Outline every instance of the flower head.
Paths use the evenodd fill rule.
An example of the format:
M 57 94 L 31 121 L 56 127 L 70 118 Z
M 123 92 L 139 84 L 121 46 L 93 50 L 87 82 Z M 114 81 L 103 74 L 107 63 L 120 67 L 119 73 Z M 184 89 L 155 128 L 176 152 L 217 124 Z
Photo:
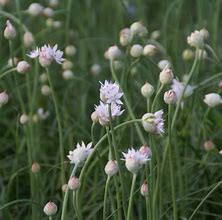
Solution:
M 145 130 L 145 131 L 153 133 L 162 134 L 164 133 L 164 123 L 163 114 L 163 110 L 160 110 L 154 113 L 147 113 L 143 115 L 142 120 L 142 124 Z
M 54 203 L 50 201 L 45 205 L 43 210 L 46 215 L 48 216 L 52 216 L 56 214 L 57 210 L 57 205 Z
M 183 83 L 182 83 L 175 79 L 173 79 L 173 84 L 171 86 L 172 90 L 176 93 L 177 99 L 178 100 L 180 100 L 181 97 L 184 89 L 184 87 Z M 194 87 L 190 85 L 187 85 L 184 95 L 185 98 L 191 96 L 193 93 L 193 89 Z
M 144 164 L 149 160 L 150 160 L 150 155 L 141 153 L 139 150 L 136 150 L 133 148 L 130 149 L 129 148 L 127 153 L 122 153 L 124 157 L 122 160 L 126 161 L 125 162 L 126 167 L 131 173 L 136 174 L 142 166 Z
M 9 40 L 11 40 L 15 38 L 16 36 L 16 30 L 9 20 L 7 20 L 6 25 L 6 27 L 4 31 L 4 37 Z
M 99 120 L 99 122 L 102 126 L 106 126 L 110 120 L 109 113 L 109 104 L 105 104 L 102 102 L 100 102 L 100 105 L 96 106 L 95 107 L 95 111 Z M 113 101 L 110 106 L 111 110 L 111 115 L 113 119 L 117 116 L 120 116 L 124 111 L 125 110 L 121 110 L 121 106 L 116 104 Z
M 120 91 L 119 85 L 115 82 L 115 83 L 110 82 L 106 80 L 105 81 L 103 85 L 101 82 L 100 95 L 100 99 L 105 103 L 109 104 L 115 102 L 113 103 L 119 104 L 123 104 L 120 99 L 123 95 Z
M 79 164 L 85 161 L 89 155 L 90 155 L 92 151 L 91 146 L 92 148 L 92 142 L 91 142 L 86 146 L 84 142 L 82 140 L 81 146 L 78 142 L 76 147 L 77 148 L 72 151 L 69 151 L 69 155 L 66 156 L 70 159 L 71 163 L 75 164 Z
M 204 102 L 210 107 L 214 107 L 222 103 L 222 100 L 220 95 L 216 93 L 211 93 L 206 95 L 205 94 Z
M 42 67 L 48 67 L 54 59 L 58 64 L 60 64 L 66 59 L 62 58 L 63 54 L 63 52 L 59 50 L 57 50 L 57 45 L 56 45 L 53 47 L 45 45 L 40 48 L 37 47 L 36 49 L 30 52 L 30 54 L 26 54 L 31 58 L 34 58 L 39 57 L 39 61 Z
M 191 33 L 191 35 L 187 37 L 187 42 L 190 46 L 194 47 L 199 48 L 203 47 L 204 41 L 204 36 L 202 32 L 197 30 L 195 30 L 195 31 Z

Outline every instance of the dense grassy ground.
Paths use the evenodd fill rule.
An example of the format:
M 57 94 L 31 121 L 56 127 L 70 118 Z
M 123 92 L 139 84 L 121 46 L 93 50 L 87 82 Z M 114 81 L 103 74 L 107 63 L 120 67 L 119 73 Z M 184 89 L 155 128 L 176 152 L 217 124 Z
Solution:
M 166 156 L 166 162 L 162 169 L 161 180 L 157 181 L 168 139 L 168 107 L 163 100 L 163 93 L 171 88 L 168 84 L 159 94 L 154 110 L 164 109 L 165 131 L 164 136 L 148 134 L 139 123 L 139 128 L 146 143 L 150 145 L 153 152 L 152 169 L 141 169 L 137 177 L 131 219 L 222 219 L 221 169 L 222 161 L 219 151 L 222 147 L 222 124 L 221 105 L 210 109 L 203 101 L 204 95 L 212 92 L 221 93 L 218 84 L 222 76 L 221 53 L 221 12 L 222 4 L 220 0 L 167 0 L 163 1 L 151 0 L 123 1 L 87 0 L 82 1 L 62 0 L 54 10 L 53 20 L 61 21 L 61 27 L 57 28 L 48 25 L 51 21 L 43 16 L 32 17 L 25 11 L 33 1 L 25 0 L 13 0 L 8 4 L 0 9 L 0 49 L 0 92 L 5 90 L 9 96 L 9 102 L 0 108 L 0 219 L 7 220 L 15 219 L 29 220 L 48 219 L 43 210 L 44 205 L 50 200 L 57 204 L 58 212 L 52 219 L 61 219 L 64 193 L 61 188 L 63 184 L 68 181 L 72 168 L 67 157 L 63 158 L 65 173 L 65 182 L 61 181 L 61 151 L 56 113 L 52 96 L 44 96 L 41 92 L 42 85 L 50 83 L 40 81 L 40 75 L 46 71 L 38 62 L 30 59 L 25 55 L 32 50 L 25 47 L 22 39 L 25 29 L 32 31 L 37 46 L 58 44 L 59 49 L 64 51 L 67 45 L 75 45 L 77 52 L 74 56 L 63 55 L 65 59 L 70 60 L 73 64 L 72 70 L 74 74 L 73 79 L 65 80 L 62 75 L 62 66 L 54 63 L 50 66 L 49 71 L 57 100 L 63 136 L 62 147 L 65 156 L 83 139 L 86 143 L 93 141 L 94 146 L 106 133 L 106 129 L 97 123 L 92 126 L 91 114 L 94 110 L 94 105 L 99 103 L 99 93 L 100 83 L 106 79 L 114 81 L 110 68 L 110 62 L 104 58 L 104 52 L 111 46 L 115 44 L 119 45 L 119 31 L 125 27 L 129 27 L 133 22 L 141 20 L 150 33 L 143 39 L 136 39 L 134 43 L 145 45 L 150 42 L 157 46 L 158 53 L 150 58 L 141 57 L 134 66 L 130 66 L 136 59 L 129 56 L 123 60 L 123 67 L 115 73 L 121 82 L 135 118 L 140 119 L 147 110 L 147 102 L 140 92 L 140 88 L 146 81 L 154 86 L 156 95 L 159 85 L 158 81 L 160 70 L 157 64 L 162 59 L 170 60 L 175 78 L 181 80 L 185 74 L 189 74 L 195 59 L 187 60 L 182 59 L 182 52 L 189 47 L 194 52 L 196 51 L 187 44 L 187 36 L 196 29 L 206 28 L 210 35 L 206 42 L 213 50 L 206 48 L 207 58 L 198 60 L 189 84 L 195 86 L 193 95 L 184 100 L 183 108 L 180 108 L 171 134 L 172 158 Z M 82 169 L 77 170 L 77 176 L 81 175 L 81 186 L 77 193 L 77 208 L 80 213 L 77 218 L 72 203 L 72 193 L 70 192 L 65 220 L 74 219 L 103 219 L 103 204 L 106 176 L 103 170 L 108 158 L 108 142 L 106 138 Z M 134 124 L 132 123 L 117 130 L 115 136 L 119 152 L 126 152 L 129 147 L 138 148 L 145 143 L 140 139 Z M 19 74 L 15 71 L 4 75 L 6 71 L 14 68 L 6 65 L 11 56 L 15 56 L 30 63 L 32 69 L 26 74 Z M 119 213 L 122 217 L 116 216 L 117 210 L 111 205 L 110 194 L 116 205 L 116 188 L 114 182 L 119 180 L 119 176 L 109 184 L 110 192 L 107 201 L 107 219 L 124 219 L 122 205 Z M 17 32 L 17 36 L 11 43 L 11 54 L 8 40 L 3 35 L 5 24 L 9 18 Z M 147 175 L 149 187 L 151 178 L 153 178 L 153 186 L 147 199 L 141 196 L 139 190 Z M 124 173 L 126 194 L 126 205 L 128 202 L 132 175 L 121 162 Z M 124 99 L 124 114 L 114 121 L 114 127 L 132 119 Z M 31 120 L 40 107 L 51 113 L 46 120 Z M 215 148 L 209 151 L 205 150 L 204 143 L 207 139 L 214 142 Z M 20 116 L 25 112 L 29 116 L 29 120 L 24 126 L 19 122 Z M 100 65 L 102 71 L 98 74 L 92 74 L 91 66 L 96 63 Z M 30 168 L 35 161 L 42 167 L 38 173 L 33 173 Z M 170 161 L 174 172 L 173 176 L 176 195 L 172 197 L 172 185 Z M 156 30 L 161 33 L 158 41 L 151 39 L 151 33 Z M 130 70 L 124 82 L 120 80 L 126 69 Z M 48 1 L 38 1 L 46 8 Z M 172 106 L 173 114 L 177 106 Z M 176 212 L 173 197 L 176 201 Z M 119 191 L 123 190 L 120 183 Z

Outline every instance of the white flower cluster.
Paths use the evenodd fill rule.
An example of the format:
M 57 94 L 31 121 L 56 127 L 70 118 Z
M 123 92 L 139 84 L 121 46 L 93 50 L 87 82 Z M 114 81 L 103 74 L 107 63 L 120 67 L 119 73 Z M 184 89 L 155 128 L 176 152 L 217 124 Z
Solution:
M 91 153 L 92 151 L 91 146 L 92 148 L 92 142 L 88 143 L 87 145 L 87 147 L 83 141 L 82 140 L 81 146 L 78 142 L 76 147 L 77 148 L 72 151 L 69 151 L 69 155 L 66 156 L 70 159 L 70 163 L 72 163 L 76 165 L 78 164 L 78 165 L 84 162 Z
M 110 114 L 113 120 L 116 116 L 120 116 L 124 111 L 125 110 L 121 110 L 121 106 L 119 105 L 123 104 L 121 100 L 119 99 L 124 95 L 120 91 L 119 85 L 116 83 L 108 82 L 106 79 L 104 84 L 101 83 L 100 93 L 100 97 L 101 101 L 100 100 L 100 105 L 96 106 L 95 107 L 95 113 L 98 118 L 99 122 L 102 126 L 106 126 L 109 123 L 110 119 Z
M 39 63 L 40 63 L 42 67 L 48 67 L 54 59 L 58 64 L 61 64 L 65 59 L 61 56 L 63 56 L 63 52 L 59 50 L 57 50 L 57 45 L 56 45 L 53 47 L 45 45 L 40 48 L 38 48 L 38 47 L 29 54 L 26 54 L 31 58 L 35 58 L 39 57 Z

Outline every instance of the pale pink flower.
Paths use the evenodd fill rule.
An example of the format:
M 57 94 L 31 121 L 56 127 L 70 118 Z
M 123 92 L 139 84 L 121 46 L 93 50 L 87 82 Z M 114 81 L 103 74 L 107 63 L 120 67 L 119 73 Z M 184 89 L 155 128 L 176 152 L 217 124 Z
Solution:
M 120 116 L 124 111 L 125 110 L 121 110 L 121 106 L 116 104 L 113 102 L 109 105 L 110 104 L 105 104 L 102 102 L 100 102 L 100 105 L 96 106 L 95 107 L 95 111 L 99 120 L 99 123 L 103 126 L 107 125 L 110 120 L 109 110 L 109 106 L 110 106 L 111 114 L 113 120 L 116 116 Z
M 119 104 L 123 104 L 121 100 L 119 99 L 124 95 L 120 91 L 119 85 L 115 82 L 116 83 L 108 82 L 106 79 L 103 85 L 101 82 L 100 95 L 100 99 L 105 103 L 109 104 L 115 102 L 113 103 Z
M 69 155 L 66 156 L 70 159 L 70 163 L 76 164 L 76 165 L 81 163 L 84 162 L 91 153 L 92 151 L 91 146 L 92 148 L 92 142 L 91 142 L 86 145 L 82 140 L 81 146 L 78 142 L 76 147 L 77 148 L 72 151 L 69 151 Z

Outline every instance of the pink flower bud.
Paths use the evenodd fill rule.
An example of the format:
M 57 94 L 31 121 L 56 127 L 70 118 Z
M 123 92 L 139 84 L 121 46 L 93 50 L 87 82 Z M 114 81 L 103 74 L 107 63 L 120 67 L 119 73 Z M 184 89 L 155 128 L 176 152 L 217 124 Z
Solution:
M 23 36 L 23 40 L 25 47 L 31 47 L 34 43 L 34 38 L 31 32 L 25 32 Z
M 141 146 L 139 150 L 140 153 L 144 155 L 146 155 L 150 157 L 151 157 L 152 153 L 150 147 L 149 146 L 145 144 L 146 145 Z
M 30 66 L 28 62 L 24 61 L 19 61 L 21 62 L 18 62 L 17 66 L 16 70 L 17 68 L 17 72 L 21 73 L 24 74 L 22 73 L 26 73 L 30 70 Z
M 145 197 L 148 196 L 148 184 L 145 182 L 144 182 L 141 187 L 140 189 L 141 195 Z
M 116 160 L 109 160 L 106 165 L 105 168 L 105 172 L 108 176 L 112 177 L 111 176 L 115 175 L 118 171 L 119 170 L 118 165 Z
M 99 120 L 97 113 L 94 111 L 91 115 L 91 120 L 95 123 L 97 123 Z
M 0 107 L 8 102 L 9 98 L 7 93 L 4 91 L 5 92 L 1 92 L 0 95 Z
M 57 211 L 57 207 L 56 204 L 50 201 L 44 206 L 43 212 L 44 210 L 44 212 L 47 216 L 51 216 L 55 215 Z
M 166 84 L 170 84 L 173 80 L 174 75 L 173 74 L 172 70 L 169 68 L 167 67 L 163 69 L 159 76 L 159 79 L 161 83 L 165 85 Z
M 210 140 L 208 140 L 204 142 L 204 149 L 207 151 L 213 150 L 215 147 L 214 143 Z
M 16 36 L 16 30 L 13 26 L 9 20 L 7 20 L 6 25 L 6 27 L 4 31 L 4 37 L 8 40 L 13 40 Z
M 171 105 L 171 104 L 175 104 L 177 101 L 177 97 L 176 93 L 172 90 L 168 90 L 170 91 L 166 91 L 164 94 L 164 99 L 165 103 Z
M 35 162 L 34 164 L 33 162 L 31 169 L 32 173 L 34 173 L 34 174 L 39 172 L 40 171 L 40 167 L 39 163 Z
M 69 189 L 74 190 L 74 191 L 79 189 L 80 185 L 80 183 L 79 178 L 78 178 L 74 176 L 70 178 L 68 182 L 68 185 Z

